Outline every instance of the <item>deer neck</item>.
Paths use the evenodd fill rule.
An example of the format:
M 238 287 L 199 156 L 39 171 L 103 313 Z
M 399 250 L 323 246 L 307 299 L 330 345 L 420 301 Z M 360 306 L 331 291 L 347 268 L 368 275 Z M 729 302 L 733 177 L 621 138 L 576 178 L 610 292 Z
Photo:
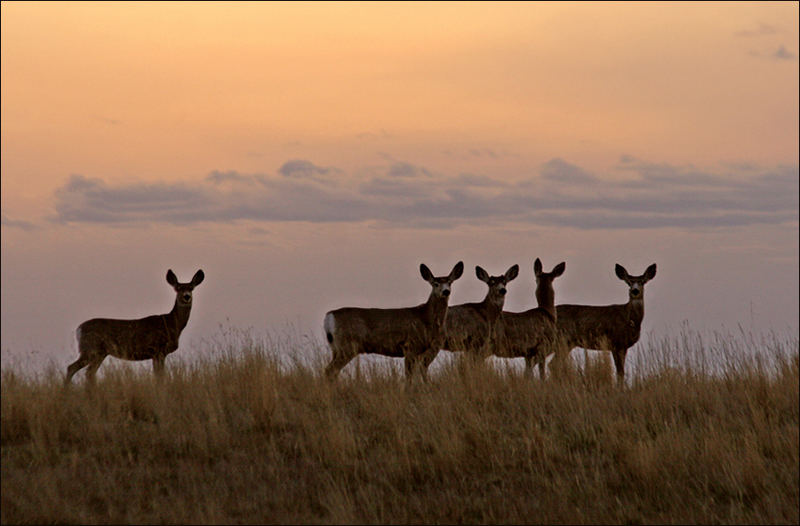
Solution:
M 167 316 L 168 322 L 170 328 L 174 327 L 177 331 L 179 335 L 187 324 L 190 315 L 191 305 L 180 305 L 177 297 L 173 308 Z
M 644 300 L 643 295 L 635 298 L 629 296 L 629 300 L 626 306 L 629 314 L 629 318 L 637 322 L 641 322 L 644 316 Z
M 448 305 L 448 300 L 449 299 L 437 296 L 432 293 L 424 305 L 424 312 L 425 320 L 430 324 L 436 326 L 440 326 L 444 323 Z
M 554 303 L 554 291 L 552 287 L 547 285 L 544 286 L 538 285 L 535 293 L 537 301 L 538 308 L 545 310 L 551 315 L 554 320 L 556 319 L 556 311 Z
M 502 311 L 505 297 L 497 295 L 492 295 L 490 292 L 484 299 L 481 304 L 482 309 L 486 314 L 488 319 L 496 319 Z

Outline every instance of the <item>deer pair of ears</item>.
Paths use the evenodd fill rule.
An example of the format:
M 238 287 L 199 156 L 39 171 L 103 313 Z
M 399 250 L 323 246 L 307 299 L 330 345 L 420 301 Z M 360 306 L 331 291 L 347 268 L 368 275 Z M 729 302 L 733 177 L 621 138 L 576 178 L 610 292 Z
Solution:
M 646 281 L 648 281 L 654 278 L 656 274 L 656 264 L 654 263 L 647 267 L 644 273 L 641 277 Z M 626 269 L 621 265 L 616 263 L 615 268 L 615 272 L 618 278 L 622 280 L 626 280 L 631 278 Z
M 514 279 L 518 276 L 519 266 L 515 264 L 507 270 L 503 276 L 506 283 Z M 490 277 L 488 273 L 480 266 L 476 266 L 476 275 L 478 279 L 488 284 Z
M 200 284 L 204 279 L 204 273 L 201 268 L 195 274 L 192 279 L 190 283 L 192 286 L 196 286 Z M 169 269 L 166 276 L 166 279 L 169 285 L 174 286 L 178 285 L 178 280 L 176 276 L 173 271 Z
M 561 262 L 553 268 L 553 269 L 549 274 L 554 278 L 561 276 L 564 273 L 566 264 L 565 262 Z M 536 258 L 534 265 L 534 272 L 535 276 L 540 277 L 543 273 L 542 268 L 542 264 L 539 258 Z
M 464 264 L 460 260 L 454 267 L 449 274 L 446 279 L 451 282 L 457 279 L 462 276 Z M 423 278 L 424 279 L 429 282 L 432 282 L 435 278 L 429 268 L 428 268 L 424 263 L 420 265 L 420 272 Z

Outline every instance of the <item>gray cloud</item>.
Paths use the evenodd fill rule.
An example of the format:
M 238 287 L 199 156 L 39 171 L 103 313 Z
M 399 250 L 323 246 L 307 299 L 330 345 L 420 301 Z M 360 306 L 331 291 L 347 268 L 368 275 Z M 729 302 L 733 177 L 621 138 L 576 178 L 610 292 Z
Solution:
M 781 44 L 778 49 L 771 55 L 774 58 L 781 60 L 797 60 L 797 55 L 789 51 Z
M 86 222 L 117 223 L 138 222 L 145 216 L 154 221 L 181 222 L 193 221 L 194 215 L 191 211 L 209 207 L 214 203 L 201 187 L 193 187 L 183 184 L 159 183 L 155 184 L 143 183 L 116 186 L 112 187 L 99 178 L 88 178 L 81 175 L 72 175 L 64 186 L 56 190 L 56 202 L 57 222 Z
M 37 229 L 36 225 L 28 221 L 11 219 L 3 213 L 4 214 L 0 214 L 0 223 L 3 227 L 16 228 L 27 231 L 31 231 Z
M 593 184 L 597 182 L 597 178 L 591 175 L 584 170 L 577 166 L 569 163 L 560 158 L 555 158 L 543 164 L 540 170 L 542 177 L 549 180 L 571 184 Z
M 110 184 L 101 179 L 72 175 L 55 194 L 56 221 L 63 223 L 173 223 L 253 221 L 365 222 L 443 228 L 461 224 L 533 224 L 587 229 L 676 227 L 680 228 L 732 226 L 792 222 L 798 219 L 798 166 L 779 166 L 768 170 L 753 167 L 744 174 L 739 171 L 719 173 L 640 160 L 624 155 L 612 173 L 602 178 L 562 159 L 554 159 L 541 166 L 541 175 L 512 183 L 488 175 L 462 174 L 455 176 L 437 175 L 422 167 L 392 160 L 383 176 L 319 178 L 323 173 L 317 170 L 309 177 L 214 171 L 196 183 L 144 183 Z M 417 175 L 389 175 L 400 164 Z
M 392 163 L 388 171 L 388 175 L 391 177 L 401 177 L 405 178 L 409 177 L 418 177 L 422 176 L 426 177 L 430 177 L 433 175 L 427 169 L 406 162 L 398 161 Z
M 734 33 L 735 36 L 740 37 L 756 37 L 773 35 L 777 33 L 777 29 L 773 26 L 767 24 L 759 23 L 758 27 L 754 29 L 747 29 L 738 31 Z
M 288 177 L 304 177 L 308 178 L 320 175 L 325 175 L 337 172 L 338 170 L 334 168 L 318 166 L 307 160 L 302 160 L 297 159 L 293 160 L 289 160 L 280 167 L 279 172 L 282 175 Z
M 794 61 L 798 59 L 797 54 L 790 51 L 783 45 L 779 45 L 777 49 L 773 51 L 769 50 L 750 50 L 749 54 L 754 57 L 771 60 L 782 61 Z
M 233 183 L 242 184 L 240 183 L 254 184 L 258 180 L 255 176 L 239 174 L 238 172 L 234 171 L 220 172 L 222 171 L 213 170 L 205 179 L 215 184 Z

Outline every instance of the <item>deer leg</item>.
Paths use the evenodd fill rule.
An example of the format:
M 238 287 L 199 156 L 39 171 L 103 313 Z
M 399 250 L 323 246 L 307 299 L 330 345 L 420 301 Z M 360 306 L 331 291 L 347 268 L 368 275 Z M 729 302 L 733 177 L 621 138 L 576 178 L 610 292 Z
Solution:
M 338 376 L 340 370 L 348 364 L 356 354 L 352 352 L 346 353 L 338 352 L 336 348 L 331 350 L 333 355 L 331 361 L 325 369 L 325 373 L 326 377 L 331 378 Z
M 97 371 L 104 359 L 106 355 L 101 355 L 92 359 L 86 371 L 87 384 L 91 386 L 95 385 L 95 376 Z
M 158 380 L 162 379 L 164 375 L 165 365 L 165 356 L 160 354 L 153 357 L 152 361 L 154 374 Z
M 423 355 L 408 352 L 404 352 L 405 356 L 404 360 L 405 364 L 405 373 L 407 382 L 411 381 L 415 372 L 419 371 L 424 381 L 427 381 L 427 372 L 423 366 Z
M 544 357 L 540 357 L 537 361 L 539 371 L 540 379 L 543 380 L 545 379 L 545 359 Z
M 438 356 L 439 350 L 438 348 L 432 348 L 423 353 L 419 361 L 419 366 L 422 378 L 426 383 L 428 380 L 428 369 L 430 365 L 435 359 Z
M 411 381 L 414 369 L 415 369 L 417 360 L 410 355 L 406 355 L 404 359 L 405 371 L 405 375 L 406 381 L 410 382 Z
M 533 371 L 533 356 L 530 356 L 526 355 L 525 358 L 526 365 L 524 374 L 525 378 L 529 378 L 532 377 Z
M 78 371 L 84 367 L 89 363 L 89 359 L 82 354 L 81 354 L 77 360 L 68 366 L 66 375 L 64 383 L 65 386 L 70 384 L 72 378 Z
M 618 383 L 620 385 L 624 385 L 624 368 L 625 360 L 627 349 L 613 349 L 612 354 L 616 370 Z

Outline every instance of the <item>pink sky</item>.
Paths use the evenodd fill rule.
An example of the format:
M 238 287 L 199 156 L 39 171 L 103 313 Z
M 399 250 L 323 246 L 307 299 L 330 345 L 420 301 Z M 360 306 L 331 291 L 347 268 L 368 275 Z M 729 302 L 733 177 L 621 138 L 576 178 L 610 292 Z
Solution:
M 64 365 L 75 358 L 74 327 L 91 316 L 134 318 L 170 310 L 174 297 L 164 277 L 169 267 L 185 282 L 199 267 L 206 271 L 179 352 L 191 354 L 192 343 L 218 332 L 220 324 L 269 333 L 289 324 L 319 339 L 324 312 L 344 305 L 394 307 L 423 302 L 429 290 L 417 273 L 421 261 L 442 275 L 463 259 L 467 272 L 455 284 L 451 304 L 481 300 L 486 287 L 473 276 L 476 264 L 497 275 L 517 262 L 521 276 L 509 285 L 508 310 L 524 310 L 534 305 L 532 261 L 539 256 L 547 269 L 564 260 L 568 269 L 555 285 L 557 303 L 610 304 L 627 300 L 625 285 L 613 275 L 615 262 L 637 275 L 655 261 L 659 274 L 647 287 L 644 332 L 675 333 L 684 320 L 700 330 L 738 327 L 798 333 L 798 3 L 212 3 L 2 3 L 2 363 L 14 356 L 45 355 Z

